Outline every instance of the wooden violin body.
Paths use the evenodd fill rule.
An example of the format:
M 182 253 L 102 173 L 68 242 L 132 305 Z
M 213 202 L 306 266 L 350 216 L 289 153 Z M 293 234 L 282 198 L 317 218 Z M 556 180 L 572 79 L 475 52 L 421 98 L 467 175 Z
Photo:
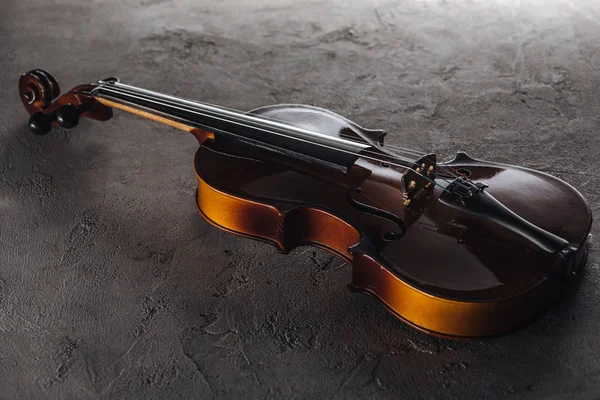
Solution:
M 360 153 L 350 169 L 331 168 L 310 159 L 294 158 L 286 151 L 216 134 L 175 117 L 143 110 L 135 113 L 187 130 L 195 135 L 201 143 L 193 161 L 199 184 L 196 199 L 198 211 L 209 223 L 228 232 L 270 243 L 284 253 L 304 244 L 320 247 L 347 261 L 352 267 L 351 289 L 372 295 L 397 316 L 419 329 L 433 334 L 452 337 L 475 337 L 495 334 L 515 328 L 541 312 L 553 301 L 585 261 L 587 239 L 592 220 L 590 208 L 578 191 L 563 181 L 544 173 L 520 167 L 476 160 L 463 153 L 444 165 L 488 189 L 495 199 L 514 214 L 487 215 L 452 206 L 443 199 L 445 188 L 437 185 L 406 202 L 404 179 L 408 168 Z M 330 111 L 308 106 L 280 105 L 253 110 L 251 115 L 340 139 L 351 137 L 357 142 L 382 145 L 384 132 L 365 129 Z M 100 105 L 131 111 L 131 105 L 92 96 L 94 106 L 85 108 L 107 115 Z M 542 251 L 545 239 L 568 242 L 564 255 Z M 505 223 L 497 219 L 511 216 L 522 220 Z
M 357 189 L 334 184 L 328 179 L 280 166 L 273 161 L 264 161 L 246 149 L 244 158 L 219 148 L 214 142 L 205 142 L 196 153 L 195 168 L 198 179 L 197 205 L 202 216 L 210 223 L 229 232 L 269 242 L 285 253 L 301 244 L 322 247 L 352 264 L 352 289 L 372 295 L 402 319 L 427 332 L 450 336 L 485 336 L 514 328 L 542 311 L 555 298 L 563 282 L 548 276 L 545 271 L 548 259 L 536 253 L 525 241 L 493 223 L 467 217 L 437 201 L 439 189 L 421 199 L 418 208 L 405 208 L 401 200 L 400 175 L 388 167 L 364 160 L 365 166 L 373 172 Z M 588 206 L 580 194 L 569 185 L 552 176 L 528 169 L 474 160 L 462 153 L 451 164 L 455 169 L 467 171 L 473 179 L 493 185 L 502 201 L 522 216 L 544 228 L 567 239 L 578 248 L 577 266 L 585 259 L 585 242 L 590 228 L 591 214 Z M 257 111 L 290 119 L 286 122 L 302 124 L 306 108 L 278 106 Z M 336 125 L 329 113 L 315 111 L 311 120 L 323 132 L 334 135 L 350 127 Z M 395 221 L 356 206 L 356 201 L 396 216 L 406 223 L 405 234 Z M 337 123 L 344 126 L 344 119 L 338 116 Z

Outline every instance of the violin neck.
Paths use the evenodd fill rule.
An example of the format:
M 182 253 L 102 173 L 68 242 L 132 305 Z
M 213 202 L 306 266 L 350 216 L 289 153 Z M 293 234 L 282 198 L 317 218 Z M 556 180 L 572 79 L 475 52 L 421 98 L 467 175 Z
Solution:
M 323 162 L 339 169 L 348 170 L 362 154 L 369 151 L 372 147 L 369 143 L 332 136 L 304 129 L 277 121 L 223 108 L 208 104 L 172 96 L 120 83 L 116 80 L 101 81 L 92 91 L 92 95 L 102 103 L 113 108 L 117 108 L 191 132 L 200 130 L 230 137 L 262 147 L 268 147 L 280 152 L 291 152 L 301 157 Z M 395 160 L 402 164 L 411 165 L 410 160 Z

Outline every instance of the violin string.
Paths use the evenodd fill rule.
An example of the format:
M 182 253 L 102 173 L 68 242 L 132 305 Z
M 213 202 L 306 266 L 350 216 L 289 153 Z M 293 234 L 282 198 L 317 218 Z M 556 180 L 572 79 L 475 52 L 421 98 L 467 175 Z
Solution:
M 425 152 L 425 151 L 407 148 L 396 145 L 387 144 L 381 148 L 392 150 L 394 152 L 399 152 L 421 157 Z M 435 165 L 441 166 L 455 178 L 461 175 L 463 175 L 444 162 L 434 162 Z M 364 143 L 364 142 L 351 135 L 340 132 L 339 136 L 347 140 L 359 143 Z M 243 114 L 248 114 L 232 108 L 222 106 L 218 106 L 210 103 L 202 102 L 197 102 L 201 104 L 207 104 L 217 108 L 221 108 L 233 112 Z M 266 116 L 258 114 L 261 119 L 268 120 L 281 123 L 285 123 L 285 121 L 279 120 L 273 117 Z M 355 125 L 360 128 L 364 129 L 354 122 L 338 114 L 334 114 L 353 125 Z M 328 110 L 314 106 L 309 106 L 309 107 L 326 112 L 331 112 Z M 287 105 L 290 106 L 296 106 L 293 104 L 280 104 L 283 106 Z M 428 161 L 433 162 L 432 160 L 427 157 L 424 158 Z M 260 108 L 256 109 L 260 111 Z
M 102 85 L 108 84 L 121 90 L 125 89 L 135 93 L 142 94 L 146 96 L 150 95 L 172 97 L 171 104 L 177 101 L 187 101 L 193 104 L 209 106 L 219 110 L 224 110 L 237 115 L 237 119 L 251 114 L 250 113 L 241 111 L 226 107 L 204 102 L 166 95 L 143 89 L 117 82 L 111 83 L 101 81 Z M 399 156 L 398 152 L 408 154 L 415 156 L 420 156 L 426 152 L 392 145 L 385 146 L 378 149 L 388 154 L 390 150 L 393 156 L 399 159 L 404 159 L 404 157 Z M 428 157 L 423 158 L 447 171 L 450 175 L 456 178 L 461 175 L 453 168 L 447 165 L 443 162 L 435 162 Z M 282 121 L 275 118 L 262 115 L 250 115 L 254 118 L 258 118 L 266 122 L 271 121 L 278 124 L 286 125 L 285 121 Z M 352 136 L 340 132 L 340 137 L 353 142 L 363 144 L 365 143 Z M 355 123 L 340 115 L 338 116 L 352 125 L 356 125 Z M 366 149 L 362 152 L 367 152 L 375 155 L 379 155 L 379 153 Z M 321 110 L 328 113 L 329 111 L 320 107 L 310 106 L 315 109 Z M 292 103 L 288 106 L 294 106 Z M 202 111 L 208 112 L 206 109 Z M 404 160 L 411 162 L 410 160 Z
M 421 151 L 413 150 L 406 148 L 390 144 L 386 144 L 379 149 L 386 150 L 390 150 L 394 152 L 401 152 L 421 157 L 426 151 Z M 463 175 L 445 162 L 431 160 L 430 158 L 425 156 L 424 159 L 435 164 L 445 170 L 451 175 L 456 178 Z M 340 134 L 340 137 L 344 138 L 348 140 L 356 141 L 362 144 L 362 141 L 356 139 L 349 135 L 345 134 Z
M 148 91 L 127 85 L 119 84 L 115 87 L 110 87 L 116 89 L 116 91 L 130 95 L 133 93 L 148 101 L 149 100 L 156 100 L 150 94 L 144 93 L 139 93 L 138 90 Z M 173 100 L 169 99 L 161 99 L 164 104 L 172 106 L 180 106 L 180 104 L 176 101 L 181 99 L 174 98 Z M 208 115 L 213 117 L 222 117 L 217 112 L 202 109 L 203 115 Z M 244 122 L 242 118 L 246 115 L 238 111 L 231 110 L 235 115 L 237 122 Z M 360 152 L 370 154 L 378 156 L 382 155 L 367 148 Z M 392 156 L 401 160 L 415 164 L 414 160 L 404 159 L 403 157 L 399 157 L 396 153 Z M 198 110 L 193 108 L 193 105 L 183 105 L 185 107 L 185 111 L 189 111 Z M 289 129 L 289 125 L 277 120 L 273 119 L 271 120 Z M 354 143 L 371 146 L 370 144 L 356 140 L 351 140 Z M 251 116 L 255 119 L 257 119 L 261 122 L 267 122 L 261 117 Z M 190 101 L 191 102 L 199 105 L 210 104 Z M 221 107 L 209 105 L 212 107 L 219 109 Z M 158 92 L 158 96 L 165 96 L 159 93 Z M 270 128 L 263 125 L 263 128 Z M 304 130 L 310 132 L 312 131 Z M 313 143 L 312 141 L 308 143 Z
M 181 98 L 180 99 L 189 101 L 201 105 L 205 105 L 224 110 L 238 114 L 242 116 L 249 115 L 260 118 L 262 120 L 285 124 L 286 122 L 273 117 L 258 114 L 258 116 L 249 112 L 245 112 L 229 107 L 214 104 L 207 102 L 201 102 L 196 100 Z M 415 155 L 422 155 L 425 151 L 418 151 L 418 150 L 401 147 L 396 145 L 392 146 L 386 145 L 386 147 L 392 147 L 396 150 Z M 359 143 L 363 143 L 363 142 L 350 135 L 340 133 L 340 137 Z M 114 85 L 119 88 L 129 88 L 135 90 L 139 88 L 118 82 Z M 343 116 L 336 114 L 339 117 L 345 120 L 352 125 L 357 125 L 354 122 L 349 120 Z M 328 110 L 314 106 L 309 106 L 309 107 L 326 112 L 331 112 Z M 280 106 L 296 106 L 298 105 L 285 103 Z M 262 108 L 268 108 L 269 106 L 264 107 L 260 107 L 254 111 L 259 110 Z
M 426 152 L 407 148 L 397 145 L 385 144 L 384 148 L 395 152 L 399 152 L 416 156 L 421 156 Z M 435 162 L 436 165 L 440 166 L 447 171 L 451 175 L 455 178 L 463 174 L 458 173 L 455 169 L 443 162 Z M 200 102 L 192 100 L 194 102 L 209 105 L 216 108 L 220 108 L 232 112 L 242 114 L 248 114 L 248 112 L 244 112 L 225 106 L 220 106 L 206 102 Z M 339 136 L 344 139 L 362 144 L 364 142 L 351 135 L 340 132 Z M 257 114 L 258 117 L 264 120 L 280 123 L 286 123 L 286 122 L 273 117 Z M 345 120 L 352 125 L 356 125 L 360 128 L 357 124 L 341 115 L 335 114 L 339 117 Z M 326 112 L 331 112 L 328 110 L 314 106 L 309 106 L 309 107 Z M 282 107 L 286 105 L 291 106 L 297 106 L 294 104 L 281 104 Z M 432 162 L 427 156 L 425 160 Z M 378 154 L 375 151 L 371 153 Z M 256 109 L 260 110 L 261 108 Z M 266 108 L 268 107 L 261 107 Z
M 425 151 L 414 150 L 395 145 L 389 144 L 385 144 L 381 149 L 389 149 L 395 152 L 398 151 L 417 156 L 421 156 Z M 452 176 L 457 177 L 463 175 L 456 170 L 445 162 L 437 161 L 434 163 L 438 166 L 443 166 Z M 346 134 L 340 133 L 340 137 L 344 138 L 348 140 L 355 141 L 362 143 L 362 141 L 358 140 L 354 137 L 350 135 Z M 427 157 L 425 157 L 426 160 L 433 162 Z
M 185 101 L 196 105 L 212 107 L 221 111 L 227 111 L 237 115 L 233 117 L 242 118 L 249 116 L 253 118 L 262 120 L 264 122 L 268 122 L 270 121 L 282 125 L 287 125 L 286 122 L 272 117 L 261 115 L 256 115 L 248 112 L 244 112 L 228 107 L 216 105 L 206 102 L 202 102 L 163 94 L 132 86 L 118 82 L 110 84 L 119 90 L 128 90 L 134 93 L 145 96 L 154 95 L 158 97 L 169 97 L 173 100 L 163 98 L 162 100 L 177 104 L 176 101 Z M 397 150 L 401 150 L 405 153 L 409 153 L 415 155 L 420 155 L 424 153 L 413 149 L 403 148 L 399 146 L 392 146 Z M 340 137 L 356 143 L 364 144 L 364 142 L 356 139 L 355 137 L 341 133 Z M 345 120 L 350 124 L 355 125 L 355 123 L 340 115 L 337 116 Z M 327 112 L 328 110 L 317 107 L 311 106 L 309 107 Z M 203 112 L 209 112 L 213 113 L 215 112 L 204 109 Z M 311 130 L 309 129 L 301 128 L 305 130 Z M 290 107 L 295 105 L 289 104 Z
M 394 145 L 387 144 L 378 149 L 385 151 L 386 150 L 390 150 L 395 153 L 396 152 L 401 152 L 415 156 L 421 157 L 425 151 L 421 151 L 421 152 Z M 431 160 L 430 157 L 425 156 L 424 159 L 432 163 L 446 171 L 451 175 L 456 178 L 462 175 L 456 170 L 444 162 Z M 339 136 L 347 140 L 354 141 L 360 143 L 365 143 L 362 141 L 358 140 L 353 136 L 341 133 Z
M 175 105 L 149 98 L 142 97 L 130 92 L 128 93 L 124 93 L 139 100 L 148 101 L 159 105 L 171 107 L 187 112 L 190 112 L 201 116 L 210 117 L 226 122 L 235 124 L 239 126 L 244 126 L 250 128 L 257 129 L 266 133 L 281 136 L 290 139 L 300 141 L 314 145 L 323 147 L 355 156 L 364 158 L 379 162 L 386 162 L 390 165 L 411 170 L 428 181 L 438 186 L 444 190 L 448 190 L 445 187 L 410 167 L 405 165 L 386 161 L 376 157 L 353 152 L 300 138 L 276 132 L 261 128 L 251 126 L 238 122 L 229 120 L 195 110 L 192 110 Z M 108 87 L 106 83 L 101 86 L 104 90 L 117 94 L 123 94 L 123 93 Z M 227 132 L 227 133 L 244 139 L 248 139 L 243 136 Z M 443 178 L 440 178 L 447 183 L 450 183 Z M 373 154 L 379 155 L 377 152 Z M 99 86 L 96 90 L 100 88 Z
M 118 94 L 124 92 L 128 95 L 137 99 L 149 101 L 158 105 L 169 106 L 180 110 L 194 113 L 198 115 L 210 117 L 241 126 L 246 126 L 250 128 L 254 128 L 267 133 L 285 137 L 289 139 L 296 140 L 330 149 L 359 157 L 363 157 L 368 159 L 395 166 L 409 169 L 430 182 L 446 190 L 443 186 L 417 171 L 415 169 L 405 165 L 386 161 L 377 157 L 382 154 L 367 150 L 362 150 L 375 156 L 364 155 L 362 153 L 356 153 L 335 147 L 328 146 L 323 144 L 300 138 L 283 134 L 265 129 L 249 126 L 242 123 L 221 118 L 217 115 L 213 115 L 188 108 L 183 108 L 178 105 L 172 103 L 158 101 L 147 96 L 141 97 L 136 92 L 119 87 L 119 90 L 114 90 L 103 84 L 103 89 Z M 237 135 L 227 132 L 233 136 L 248 139 L 241 135 Z M 449 184 L 450 182 L 441 177 L 439 178 Z
M 143 100 L 156 102 L 152 96 L 158 97 L 163 96 L 167 97 L 167 100 L 163 99 L 163 105 L 174 106 L 184 111 L 194 111 L 193 105 L 208 105 L 218 110 L 224 109 L 229 111 L 234 114 L 234 117 L 241 118 L 246 115 L 239 111 L 224 107 L 216 106 L 191 100 L 188 100 L 192 105 L 186 105 L 186 109 L 181 108 L 177 102 L 186 99 L 175 98 L 169 99 L 170 96 L 157 93 L 143 89 L 137 88 L 133 86 L 118 83 L 116 84 L 110 84 L 112 89 L 118 89 L 112 92 L 123 92 L 131 96 L 133 93 L 137 95 L 136 97 Z M 215 117 L 219 117 L 218 113 L 207 110 L 202 110 L 205 114 L 200 115 Z M 374 155 L 375 157 L 380 156 L 380 153 L 367 149 L 361 150 L 361 154 L 365 153 Z M 260 116 L 259 120 L 269 119 L 285 127 L 286 124 L 281 121 L 271 118 L 261 118 L 264 116 Z M 396 154 L 380 149 L 383 152 L 390 156 L 403 159 Z M 356 138 L 349 137 L 354 142 L 364 145 L 364 142 L 356 140 Z M 455 178 L 459 176 L 448 170 L 447 172 Z M 108 83 L 103 83 L 102 86 L 106 89 Z M 425 160 L 435 163 L 426 156 Z M 314 142 L 308 140 L 308 143 L 315 144 Z M 416 163 L 414 161 L 406 160 L 414 164 Z M 408 150 L 413 153 L 421 155 L 411 150 Z M 354 124 L 353 122 L 348 120 L 349 124 Z M 285 135 L 284 136 L 289 138 L 291 136 Z M 335 148 L 334 149 L 339 151 L 341 149 Z M 272 134 L 276 132 L 268 131 Z M 254 116 L 252 117 L 256 119 L 258 117 Z M 345 119 L 342 115 L 340 118 Z M 258 128 L 263 131 L 266 130 Z M 232 121 L 224 120 L 230 122 Z
M 122 92 L 135 93 L 148 99 L 152 96 L 159 97 L 168 97 L 162 100 L 173 105 L 181 104 L 177 102 L 186 101 L 192 104 L 185 107 L 193 109 L 193 105 L 203 105 L 212 107 L 219 111 L 223 110 L 228 111 L 233 114 L 233 118 L 240 119 L 250 114 L 248 113 L 239 111 L 231 108 L 215 105 L 208 103 L 185 99 L 162 94 L 128 85 L 117 82 L 108 84 Z M 403 159 L 414 164 L 416 163 L 411 160 L 407 160 L 395 153 L 398 151 L 414 155 L 420 156 L 424 153 L 398 146 L 385 146 L 377 149 L 399 159 Z M 252 118 L 262 120 L 262 122 L 272 121 L 283 126 L 288 125 L 283 121 L 262 115 L 250 115 Z M 445 163 L 437 163 L 426 156 L 424 159 L 440 167 L 456 178 L 458 175 L 449 170 Z M 340 133 L 340 136 L 346 140 L 365 145 L 365 143 L 352 136 Z M 361 153 L 369 153 L 378 156 L 379 153 L 365 148 Z M 219 115 L 217 112 L 204 109 L 203 112 L 210 113 L 213 117 Z M 349 124 L 356 125 L 355 123 L 342 116 L 337 115 L 342 119 L 348 121 Z M 329 111 L 318 107 L 310 106 L 313 108 L 327 112 Z

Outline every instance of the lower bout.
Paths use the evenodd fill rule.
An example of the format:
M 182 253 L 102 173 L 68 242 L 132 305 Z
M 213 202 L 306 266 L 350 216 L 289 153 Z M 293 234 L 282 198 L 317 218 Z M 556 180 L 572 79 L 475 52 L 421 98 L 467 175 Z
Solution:
M 499 334 L 519 327 L 543 311 L 556 298 L 562 286 L 549 279 L 521 295 L 502 300 L 475 302 L 450 300 L 424 292 L 404 281 L 365 254 L 350 254 L 347 249 L 359 240 L 359 234 L 336 217 L 316 209 L 297 210 L 284 220 L 282 212 L 272 206 L 258 203 L 219 192 L 200 179 L 196 200 L 199 213 L 212 225 L 231 233 L 271 243 L 282 252 L 299 245 L 309 244 L 323 248 L 351 263 L 353 268 L 351 290 L 369 294 L 379 301 L 391 312 L 400 319 L 418 329 L 432 335 L 455 338 L 472 338 Z M 322 229 L 323 225 L 335 227 L 335 231 L 348 233 L 341 240 L 331 243 L 332 233 Z M 294 236 L 284 235 L 284 226 L 295 232 Z
M 432 335 L 451 338 L 472 338 L 495 335 L 510 331 L 522 326 L 546 310 L 549 305 L 557 299 L 564 286 L 560 282 L 547 279 L 528 291 L 516 296 L 504 299 L 485 301 L 463 301 L 443 298 L 424 292 L 402 280 L 367 255 L 358 254 L 354 256 L 351 290 L 371 295 L 397 317 L 415 328 Z

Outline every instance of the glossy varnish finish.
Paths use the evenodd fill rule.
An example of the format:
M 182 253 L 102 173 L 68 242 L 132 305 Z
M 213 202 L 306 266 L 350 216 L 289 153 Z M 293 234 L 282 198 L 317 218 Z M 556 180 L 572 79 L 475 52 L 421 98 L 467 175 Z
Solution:
M 389 162 L 394 159 L 381 148 L 376 152 L 361 151 L 354 165 L 342 171 L 310 158 L 199 129 L 193 122 L 133 104 L 126 104 L 92 96 L 93 85 L 78 86 L 60 97 L 57 82 L 45 71 L 35 70 L 21 77 L 19 88 L 24 107 L 33 115 L 43 113 L 56 120 L 63 107 L 75 107 L 81 115 L 100 120 L 109 119 L 114 107 L 192 133 L 200 144 L 194 163 L 198 181 L 197 204 L 199 212 L 208 222 L 228 232 L 268 242 L 284 253 L 300 245 L 314 245 L 325 249 L 352 264 L 351 289 L 372 295 L 397 316 L 414 326 L 431 334 L 455 337 L 472 337 L 496 334 L 517 327 L 542 311 L 553 301 L 572 277 L 556 274 L 567 269 L 565 259 L 557 254 L 545 252 L 519 232 L 439 201 L 442 188 L 422 189 L 407 207 L 403 200 L 408 164 Z M 462 152 L 448 164 L 474 181 L 487 185 L 486 191 L 519 216 L 538 227 L 563 239 L 574 249 L 575 273 L 585 260 L 585 244 L 592 221 L 590 209 L 580 194 L 568 184 L 545 173 L 513 166 L 474 160 Z M 329 111 L 305 106 L 285 105 L 257 109 L 252 113 L 310 131 L 378 146 L 384 135 L 383 131 L 367 130 Z
M 473 337 L 494 334 L 516 327 L 540 312 L 556 297 L 562 285 L 559 281 L 547 278 L 545 274 L 526 262 L 532 262 L 533 256 L 522 250 L 523 257 L 512 259 L 505 264 L 501 264 L 510 254 L 493 264 L 497 251 L 492 251 L 487 262 L 476 267 L 443 255 L 444 248 L 431 250 L 437 255 L 432 261 L 427 253 L 416 254 L 412 243 L 402 243 L 402 239 L 385 245 L 383 255 L 387 262 L 376 260 L 360 247 L 360 231 L 322 205 L 300 206 L 280 200 L 286 195 L 280 194 L 270 202 L 245 194 L 228 192 L 230 188 L 215 188 L 209 171 L 203 169 L 199 162 L 215 156 L 215 152 L 199 149 L 196 159 L 199 186 L 197 199 L 200 212 L 212 224 L 231 232 L 270 242 L 282 251 L 288 251 L 298 245 L 315 244 L 351 262 L 353 270 L 351 288 L 374 296 L 398 316 L 419 328 L 429 332 L 449 336 Z M 444 281 L 429 270 L 449 267 L 448 275 L 457 278 Z M 361 219 L 357 212 L 348 207 L 346 216 L 352 215 L 349 219 Z M 481 284 L 471 290 L 465 290 L 463 286 Z M 366 225 L 365 231 L 376 232 L 374 228 Z M 518 244 L 509 249 L 518 253 Z M 252 186 L 261 177 L 247 184 Z M 490 243 L 490 249 L 499 243 Z M 279 179 L 272 176 L 273 184 Z M 391 227 L 388 223 L 382 231 Z M 365 235 L 362 240 L 370 240 Z M 222 176 L 215 182 L 221 182 Z M 458 243 L 458 238 L 451 241 Z
M 112 108 L 103 105 L 87 93 L 92 87 L 92 85 L 81 85 L 60 96 L 60 87 L 54 78 L 46 72 L 38 69 L 21 75 L 19 82 L 19 94 L 23 105 L 30 114 L 34 114 L 42 111 L 47 114 L 53 114 L 62 107 L 68 105 L 85 108 L 81 115 L 93 119 L 101 121 L 105 121 L 113 117 Z M 56 124 L 55 120 L 52 124 Z
M 247 157 L 230 154 L 217 142 L 208 141 L 197 152 L 195 162 L 199 185 L 197 200 L 202 215 L 214 225 L 231 232 L 270 242 L 282 251 L 288 251 L 298 245 L 315 244 L 351 262 L 353 270 L 351 289 L 372 295 L 399 317 L 420 329 L 443 336 L 470 337 L 489 335 L 509 330 L 529 320 L 556 299 L 565 282 L 551 276 L 550 269 L 557 260 L 541 254 L 522 238 L 490 222 L 461 214 L 438 201 L 439 189 L 419 198 L 413 207 L 405 208 L 401 202 L 400 171 L 365 160 L 357 162 L 373 172 L 360 186 L 360 191 L 340 185 L 332 185 L 320 177 L 272 163 L 250 150 L 241 150 Z M 532 170 L 473 160 L 463 154 L 451 163 L 455 168 L 468 171 L 472 178 L 490 185 L 490 190 L 509 207 L 545 229 L 566 239 L 578 249 L 577 265 L 585 258 L 585 242 L 591 221 L 590 209 L 577 191 L 557 178 Z M 393 222 L 359 210 L 348 201 L 348 193 L 363 202 L 385 210 L 401 218 L 407 223 L 406 233 L 398 240 L 386 240 L 386 233 L 400 230 Z

